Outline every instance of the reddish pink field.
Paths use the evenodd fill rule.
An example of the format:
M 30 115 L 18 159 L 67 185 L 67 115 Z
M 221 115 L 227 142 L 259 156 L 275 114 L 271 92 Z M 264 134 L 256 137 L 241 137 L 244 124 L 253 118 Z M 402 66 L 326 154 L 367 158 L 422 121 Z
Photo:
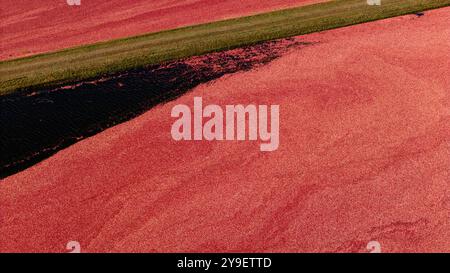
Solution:
M 38 1 L 28 0 L 2 0 L 0 28 L 2 35 L 0 50 L 0 60 L 29 55 L 90 43 L 163 30 L 183 26 L 196 24 L 280 9 L 326 1 L 326 0 L 187 0 L 160 0 L 156 1 L 140 0 L 131 1 L 117 0 L 81 0 L 81 6 L 69 6 L 65 0 L 42 0 Z
M 320 252 L 365 252 L 368 241 L 380 241 L 383 252 L 450 252 L 450 78 L 449 50 L 450 46 L 450 8 L 428 12 L 422 17 L 406 16 L 304 36 L 296 39 L 318 43 L 310 46 L 293 49 L 272 63 L 254 70 L 226 76 L 214 82 L 200 86 L 178 100 L 157 107 L 135 119 L 112 128 L 76 144 L 33 167 L 0 182 L 0 251 L 64 252 L 66 243 L 71 240 L 80 241 L 82 252 L 134 251 L 191 252 L 229 251 Z M 276 152 L 260 153 L 258 142 L 176 142 L 171 139 L 170 130 L 173 120 L 170 116 L 171 108 L 178 103 L 192 105 L 194 96 L 202 96 L 205 104 L 280 104 L 280 147 Z

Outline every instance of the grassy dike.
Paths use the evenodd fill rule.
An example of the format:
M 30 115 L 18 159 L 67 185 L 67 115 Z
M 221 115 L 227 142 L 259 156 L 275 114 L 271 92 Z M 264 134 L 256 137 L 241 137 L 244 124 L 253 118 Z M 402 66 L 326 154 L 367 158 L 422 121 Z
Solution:
M 450 5 L 450 0 L 382 0 L 382 6 L 368 6 L 365 0 L 338 0 L 329 2 L 294 8 L 251 16 L 186 27 L 122 39 L 115 40 L 72 48 L 60 51 L 0 62 L 0 95 L 8 94 L 21 90 L 55 86 L 92 78 L 109 73 L 118 72 L 176 59 L 244 46 L 264 41 L 294 36 L 366 22 L 442 7 Z

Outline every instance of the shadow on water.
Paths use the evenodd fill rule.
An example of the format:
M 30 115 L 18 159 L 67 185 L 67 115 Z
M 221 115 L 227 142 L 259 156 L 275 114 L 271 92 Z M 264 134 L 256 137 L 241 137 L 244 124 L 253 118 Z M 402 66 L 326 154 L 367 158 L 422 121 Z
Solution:
M 238 49 L 214 53 L 125 72 L 109 75 L 88 81 L 74 83 L 73 85 L 49 89 L 30 90 L 0 97 L 0 127 L 1 131 L 0 144 L 1 153 L 0 164 L 0 179 L 29 167 L 84 138 L 91 136 L 119 123 L 132 119 L 158 104 L 174 99 L 198 85 L 218 78 L 226 74 L 249 70 L 274 60 L 292 46 L 306 45 L 291 39 L 285 39 L 258 44 Z

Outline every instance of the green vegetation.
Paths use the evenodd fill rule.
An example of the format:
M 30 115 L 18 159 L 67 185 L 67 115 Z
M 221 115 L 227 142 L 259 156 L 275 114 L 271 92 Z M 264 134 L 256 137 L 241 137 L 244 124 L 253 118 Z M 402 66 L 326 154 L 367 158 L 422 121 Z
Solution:
M 450 0 L 382 0 L 382 6 L 368 6 L 365 0 L 339 0 L 234 19 L 176 29 L 78 47 L 50 53 L 0 62 L 0 96 L 20 90 L 65 84 L 78 80 L 93 78 L 100 75 L 125 70 L 201 54 L 244 46 L 264 41 L 288 37 L 371 21 L 450 5 Z

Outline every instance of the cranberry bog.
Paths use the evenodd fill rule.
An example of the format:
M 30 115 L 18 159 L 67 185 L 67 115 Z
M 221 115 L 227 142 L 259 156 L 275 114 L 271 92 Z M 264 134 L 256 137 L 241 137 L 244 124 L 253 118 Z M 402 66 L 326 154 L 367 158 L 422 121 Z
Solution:
M 63 252 L 68 240 L 77 240 L 85 252 L 365 252 L 367 243 L 373 239 L 381 243 L 383 252 L 450 252 L 449 192 L 450 140 L 450 107 L 448 51 L 450 32 L 446 24 L 450 18 L 449 7 L 427 12 L 422 16 L 410 15 L 297 37 L 265 46 L 227 52 L 227 59 L 237 58 L 235 65 L 242 68 L 242 58 L 261 58 L 261 66 L 248 65 L 246 70 L 237 71 L 196 87 L 174 100 L 155 107 L 136 118 L 113 127 L 73 145 L 37 165 L 3 180 L 0 184 L 0 204 L 2 211 L 0 251 Z M 269 154 L 260 154 L 255 142 L 177 142 L 170 137 L 171 109 L 175 104 L 191 105 L 195 96 L 203 97 L 204 104 L 280 104 L 280 149 Z M 199 68 L 208 58 L 221 60 L 226 55 L 211 55 L 184 62 Z M 265 54 L 277 51 L 276 59 Z
M 365 252 L 369 241 L 381 242 L 383 252 L 449 252 L 450 240 L 450 155 L 449 31 L 450 1 L 384 1 L 381 7 L 366 5 L 366 1 L 343 0 L 172 30 L 1 62 L 1 113 L 0 252 L 64 252 L 68 241 L 76 240 L 85 252 Z M 192 105 L 195 97 L 203 97 L 203 104 L 239 104 L 280 105 L 280 145 L 276 151 L 261 154 L 257 143 L 249 141 L 176 141 L 170 137 L 171 111 L 175 105 Z
M 248 0 L 244 2 L 240 0 L 156 0 L 111 0 L 107 1 L 99 0 L 82 1 L 81 5 L 68 6 L 67 1 L 43 0 L 38 1 L 22 0 L 3 0 L 1 8 L 2 19 L 0 23 L 0 28 L 2 32 L 2 42 L 0 46 L 0 60 L 16 58 L 104 41 L 193 25 L 221 20 L 246 16 L 321 2 L 325 0 Z
M 278 43 L 263 41 L 366 21 L 446 5 L 449 1 L 384 1 L 382 7 L 366 5 L 365 1 L 344 0 L 323 3 L 202 25 L 194 26 L 70 49 L 62 51 L 2 62 L 0 64 L 2 95 L 0 99 L 2 113 L 0 117 L 3 133 L 1 137 L 2 156 L 0 160 L 1 178 L 24 169 L 50 156 L 59 150 L 110 127 L 135 117 L 159 103 L 175 98 L 199 84 L 222 76 L 226 74 L 249 69 L 258 63 L 262 64 L 277 57 L 280 52 L 270 46 Z M 249 43 L 242 55 L 218 54 L 204 57 L 204 65 L 199 66 L 184 64 L 187 57 L 221 49 L 238 47 Z M 253 58 L 251 54 L 259 54 L 260 58 Z
M 210 52 L 230 49 L 270 40 L 288 37 L 366 22 L 450 5 L 450 0 L 384 0 L 382 6 L 369 6 L 365 0 L 339 0 L 277 11 L 251 16 L 187 27 L 83 46 L 56 52 L 0 62 L 0 95 L 11 93 L 22 90 L 38 89 L 44 87 L 56 87 L 63 84 L 70 84 L 83 80 L 93 79 L 109 73 L 121 72 L 167 61 L 203 54 Z

